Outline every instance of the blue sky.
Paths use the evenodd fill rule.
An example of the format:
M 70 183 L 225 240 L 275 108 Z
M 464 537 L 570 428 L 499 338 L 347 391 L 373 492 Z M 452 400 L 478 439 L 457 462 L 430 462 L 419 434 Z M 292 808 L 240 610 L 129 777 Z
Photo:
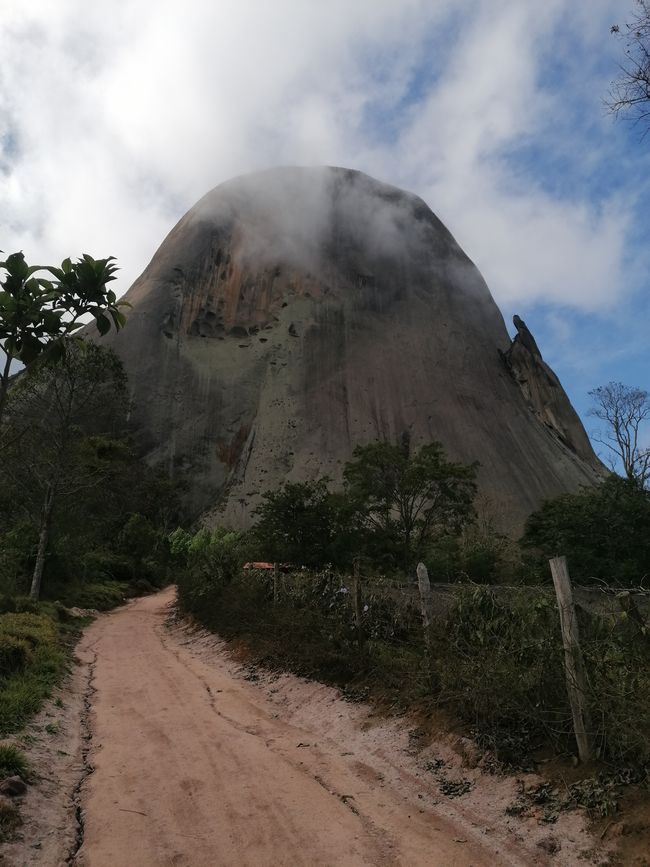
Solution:
M 4 0 L 0 36 L 0 248 L 24 250 L 30 261 L 52 262 L 72 253 L 116 254 L 122 268 L 119 288 L 125 292 L 178 218 L 206 191 L 231 176 L 275 164 L 330 164 L 351 166 L 420 194 L 444 222 L 483 273 L 509 324 L 514 312 L 522 315 L 583 416 L 589 404 L 587 390 L 612 379 L 650 388 L 647 330 L 650 319 L 650 136 L 606 113 L 602 102 L 623 54 L 609 28 L 630 15 L 634 0 L 545 0 L 329 0 L 184 1 L 117 0 L 88 4 L 79 0 Z

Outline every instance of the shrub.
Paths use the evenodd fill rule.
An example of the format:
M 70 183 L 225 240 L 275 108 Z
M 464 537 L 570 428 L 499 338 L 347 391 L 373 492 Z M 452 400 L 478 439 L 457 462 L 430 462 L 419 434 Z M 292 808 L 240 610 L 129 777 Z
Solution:
M 77 606 L 82 608 L 103 611 L 109 610 L 124 603 L 128 589 L 127 582 L 106 581 L 101 583 L 90 582 L 86 583 L 74 582 L 57 584 L 50 588 L 50 592 L 55 595 L 58 601 L 69 607 Z
M 197 614 L 204 610 L 210 610 L 225 587 L 230 583 L 240 570 L 243 561 L 242 550 L 242 534 L 219 528 L 213 531 L 201 529 L 193 536 L 172 533 L 172 555 L 176 557 L 179 568 L 177 577 L 178 595 L 181 606 L 190 613 Z
M 255 512 L 256 521 L 254 533 L 264 557 L 277 561 L 290 562 L 299 565 L 318 566 L 331 561 L 333 545 L 337 537 L 337 519 L 336 500 L 328 489 L 328 479 L 320 479 L 313 482 L 287 482 L 275 491 L 267 491 L 263 496 L 263 501 Z
M 153 593 L 158 589 L 145 578 L 138 578 L 131 585 L 131 589 L 134 595 L 145 595 Z
M 477 588 L 463 591 L 449 617 L 446 636 L 440 649 L 437 664 L 441 687 L 441 700 L 473 725 L 482 743 L 495 749 L 505 759 L 520 762 L 537 745 L 549 742 L 561 751 L 574 750 L 572 719 L 568 702 L 558 612 L 553 594 L 522 590 L 513 597 L 499 598 L 488 588 Z M 614 762 L 642 765 L 650 762 L 650 642 L 637 626 L 620 615 L 590 616 L 578 609 L 580 630 L 588 687 L 587 698 L 592 721 L 592 736 L 599 756 Z
M 22 824 L 22 821 L 18 807 L 14 803 L 2 799 L 0 802 L 0 843 L 9 841 L 18 827 Z
M 462 590 L 448 618 L 446 633 L 438 650 L 437 669 L 441 691 L 440 700 L 473 725 L 484 745 L 494 748 L 501 745 L 501 756 L 508 760 L 519 760 L 540 741 L 551 740 L 555 745 L 564 744 L 571 731 L 571 717 L 565 690 L 562 650 L 556 605 L 550 595 L 532 598 L 526 591 L 502 603 L 490 589 L 478 587 Z
M 620 765 L 650 763 L 650 639 L 623 614 L 616 617 L 590 619 L 583 624 L 581 640 L 589 684 L 591 712 L 594 740 L 600 753 Z
M 85 581 L 93 583 L 108 581 L 128 582 L 132 576 L 132 565 L 128 557 L 123 554 L 103 547 L 85 552 L 80 562 L 82 575 Z
M 179 582 L 179 605 L 226 639 L 243 639 L 257 660 L 341 686 L 350 694 L 370 695 L 400 707 L 439 705 L 470 726 L 480 745 L 494 751 L 499 758 L 516 765 L 528 764 L 536 747 L 551 745 L 562 754 L 575 749 L 571 711 L 568 702 L 558 607 L 553 591 L 543 587 L 486 587 L 464 584 L 453 593 L 441 594 L 430 634 L 430 653 L 426 653 L 417 591 L 411 584 L 384 578 L 362 579 L 360 620 L 357 624 L 352 582 L 330 571 L 280 574 L 276 583 L 271 572 L 238 569 L 237 544 L 226 534 L 203 533 L 176 539 L 188 563 Z M 599 756 L 620 765 L 650 766 L 650 642 L 643 624 L 605 606 L 596 616 L 578 608 L 581 643 L 584 653 L 594 740 Z
M 11 635 L 0 635 L 0 679 L 5 678 L 24 669 L 30 654 L 30 645 L 24 640 Z
M 579 494 L 567 494 L 544 503 L 542 508 L 527 519 L 523 543 L 538 550 L 545 559 L 561 554 L 569 559 L 573 579 L 581 581 L 597 578 L 615 584 L 629 586 L 639 584 L 645 575 L 650 574 L 650 491 L 644 489 L 634 482 L 612 475 L 598 487 L 585 489 Z
M 9 595 L 4 596 L 0 597 L 0 614 L 9 613 L 14 613 L 16 610 L 16 602 L 14 597 Z
M 19 596 L 15 598 L 15 611 L 19 613 L 30 613 L 37 614 L 39 611 L 39 602 L 36 601 L 27 596 Z
M 26 577 L 32 563 L 37 541 L 33 529 L 30 525 L 19 522 L 11 529 L 0 535 L 0 588 L 2 592 L 10 596 L 27 590 L 29 586 Z M 9 526 L 8 522 L 3 522 L 4 526 Z M 0 503 L 0 515 L 2 515 L 2 509 Z
M 0 744 L 0 779 L 10 776 L 17 775 L 24 779 L 28 779 L 28 764 L 25 755 L 14 745 Z

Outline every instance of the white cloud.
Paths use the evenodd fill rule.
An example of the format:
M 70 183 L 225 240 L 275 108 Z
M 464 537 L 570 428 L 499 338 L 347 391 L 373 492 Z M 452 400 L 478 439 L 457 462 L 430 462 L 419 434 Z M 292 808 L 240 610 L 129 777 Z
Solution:
M 585 82 L 594 79 L 594 111 L 600 111 L 601 82 L 592 61 L 618 12 L 616 0 L 594 0 L 587 20 L 570 0 L 462 0 L 327 0 L 275 0 L 152 2 L 133 0 L 89 4 L 76 0 L 10 2 L 0 25 L 0 125 L 6 151 L 0 162 L 9 166 L 0 189 L 0 239 L 5 250 L 23 247 L 31 260 L 51 261 L 72 253 L 116 254 L 122 266 L 122 290 L 138 275 L 176 219 L 212 186 L 234 175 L 272 164 L 327 163 L 361 168 L 422 195 L 479 265 L 498 300 L 509 304 L 542 300 L 594 310 L 616 301 L 625 286 L 625 239 L 632 213 L 618 198 L 593 203 L 587 182 L 571 195 L 541 186 L 534 166 L 515 167 L 509 156 L 524 144 L 536 143 L 565 155 L 590 146 L 572 120 L 570 86 L 584 96 Z M 559 71 L 554 83 L 540 80 L 556 50 Z

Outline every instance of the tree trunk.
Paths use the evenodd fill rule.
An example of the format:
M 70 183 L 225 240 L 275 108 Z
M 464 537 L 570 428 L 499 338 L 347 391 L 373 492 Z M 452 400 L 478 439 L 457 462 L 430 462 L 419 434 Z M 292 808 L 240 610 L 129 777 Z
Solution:
M 8 391 L 9 377 L 12 358 L 11 355 L 7 354 L 4 369 L 0 377 L 0 433 L 1 431 L 5 405 Z
M 49 484 L 46 490 L 46 495 L 41 517 L 37 555 L 32 580 L 30 592 L 30 597 L 35 600 L 40 599 L 40 594 L 49 534 L 50 524 L 54 502 L 54 489 L 53 485 Z
M 352 597 L 355 619 L 355 624 L 358 648 L 361 648 L 364 643 L 364 635 L 362 622 L 363 610 L 362 599 L 361 582 L 360 561 L 355 556 L 353 564 Z

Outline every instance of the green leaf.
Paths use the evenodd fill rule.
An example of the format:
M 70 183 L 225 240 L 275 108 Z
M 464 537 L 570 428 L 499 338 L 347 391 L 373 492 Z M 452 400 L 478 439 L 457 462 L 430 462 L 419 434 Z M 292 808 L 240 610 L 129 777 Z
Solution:
M 102 313 L 96 313 L 95 318 L 98 330 L 101 336 L 103 336 L 109 332 L 111 327 L 110 320 Z
M 36 360 L 43 350 L 42 344 L 35 338 L 30 335 L 25 335 L 20 341 L 20 347 L 16 353 L 16 357 L 27 366 Z
M 21 251 L 10 255 L 4 264 L 4 266 L 11 276 L 22 281 L 29 275 L 29 269 L 25 261 L 24 255 Z
M 118 310 L 114 308 L 110 311 L 116 330 L 120 330 L 126 323 L 126 316 Z
M 53 335 L 59 333 L 61 326 L 61 318 L 63 314 L 63 311 L 46 311 L 43 316 L 43 322 L 45 331 Z

